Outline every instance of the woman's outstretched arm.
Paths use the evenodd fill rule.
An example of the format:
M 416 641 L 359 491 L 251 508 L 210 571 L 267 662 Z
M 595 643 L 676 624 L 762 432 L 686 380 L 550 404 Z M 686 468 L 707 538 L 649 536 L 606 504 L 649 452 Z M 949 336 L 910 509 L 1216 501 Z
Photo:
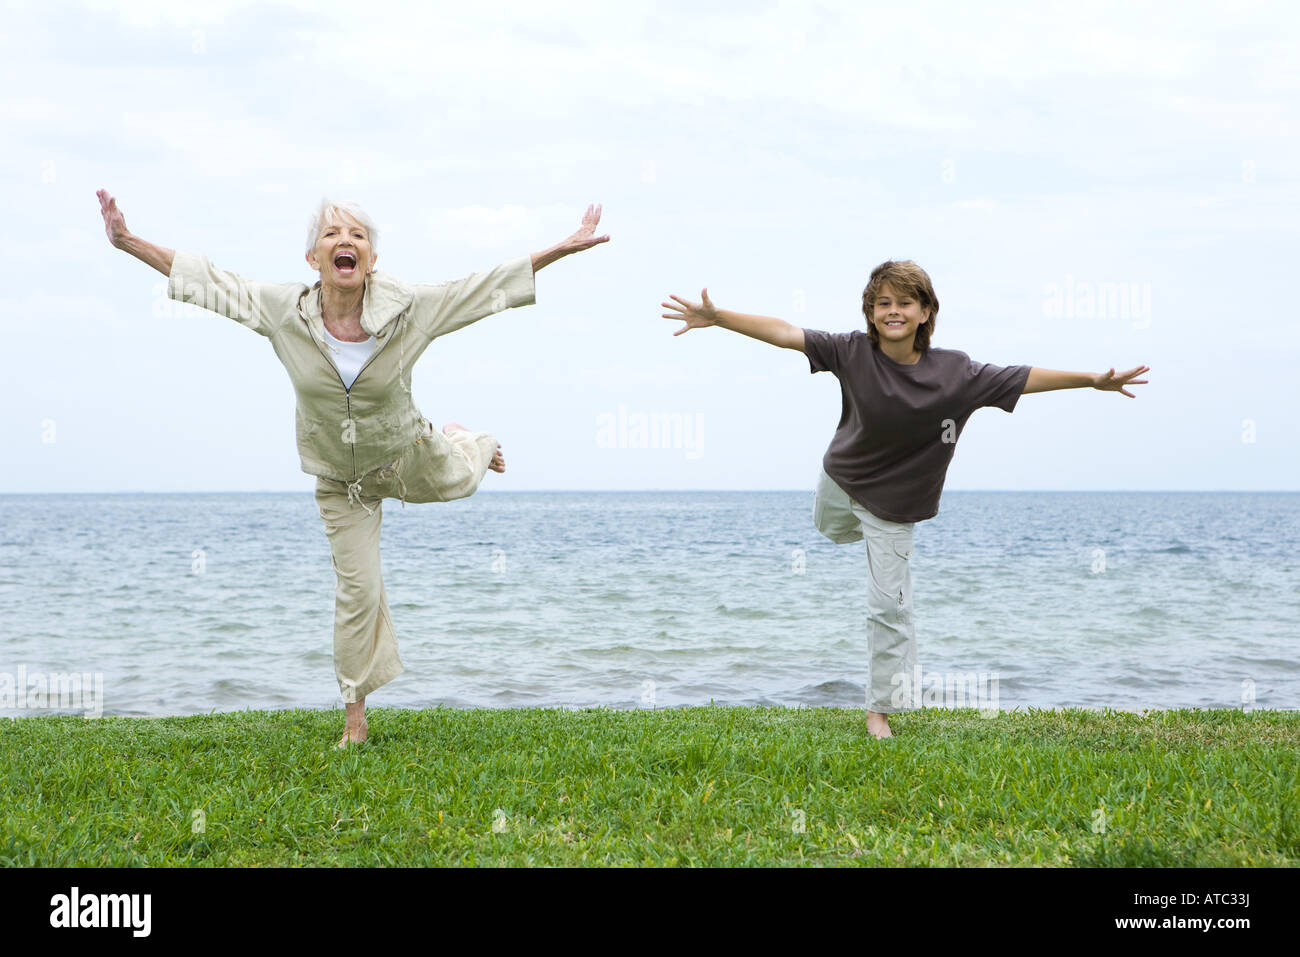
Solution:
M 599 222 L 602 206 L 593 204 L 588 207 L 578 230 L 565 240 L 541 252 L 533 254 L 531 258 L 534 273 L 557 260 L 573 253 L 588 249 L 595 245 L 609 241 L 608 234 L 598 237 L 594 236 L 596 226 Z
M 129 232 L 113 197 L 104 190 L 98 190 L 107 236 L 112 245 L 131 254 L 168 277 L 167 295 L 171 299 L 191 304 L 237 321 L 261 335 L 270 337 L 285 319 L 295 314 L 298 300 L 307 287 L 299 283 L 280 284 L 249 281 L 230 271 L 217 268 L 205 257 L 192 253 L 164 248 L 139 238 Z
M 127 252 L 156 269 L 165 276 L 170 276 L 175 255 L 174 250 L 161 247 L 140 238 L 130 233 L 125 224 L 123 215 L 117 207 L 115 198 L 108 194 L 106 190 L 100 189 L 96 194 L 99 198 L 107 235 L 111 244 L 115 247 Z
M 1139 380 L 1134 377 L 1149 371 L 1149 367 L 1143 365 L 1117 375 L 1113 367 L 1106 373 L 1097 374 L 1060 371 L 1032 367 L 1022 393 L 1023 394 L 1073 388 L 1089 387 L 1105 391 L 1118 391 L 1129 397 L 1135 397 L 1123 387 L 1129 385 L 1146 384 L 1147 380 L 1143 379 Z
M 805 346 L 804 330 L 778 318 L 738 313 L 716 309 L 704 288 L 701 303 L 692 303 L 671 294 L 676 303 L 664 302 L 660 304 L 675 312 L 662 314 L 666 318 L 683 320 L 687 323 L 673 334 L 679 335 L 693 328 L 716 325 L 779 347 L 803 351 Z

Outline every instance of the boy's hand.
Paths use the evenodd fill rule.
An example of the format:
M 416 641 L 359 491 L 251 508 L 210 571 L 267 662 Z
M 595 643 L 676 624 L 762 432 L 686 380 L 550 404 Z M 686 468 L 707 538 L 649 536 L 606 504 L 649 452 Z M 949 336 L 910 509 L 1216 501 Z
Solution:
M 718 321 L 717 311 L 709 298 L 705 287 L 702 291 L 702 303 L 691 303 L 675 295 L 669 295 L 678 305 L 667 302 L 660 303 L 664 307 L 675 311 L 663 314 L 664 318 L 684 320 L 687 324 L 672 334 L 676 336 L 695 328 L 715 325 Z
M 1108 391 L 1118 391 L 1129 397 L 1135 397 L 1123 387 L 1127 385 L 1146 384 L 1148 380 L 1143 379 L 1139 380 L 1134 377 L 1150 370 L 1148 366 L 1140 366 L 1116 376 L 1113 367 L 1106 373 L 1098 374 L 1093 383 L 1093 387 L 1099 390 Z

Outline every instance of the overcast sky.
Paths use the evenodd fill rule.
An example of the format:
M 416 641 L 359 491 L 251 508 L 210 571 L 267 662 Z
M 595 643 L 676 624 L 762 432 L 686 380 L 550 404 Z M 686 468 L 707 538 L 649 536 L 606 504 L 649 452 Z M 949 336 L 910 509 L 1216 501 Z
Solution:
M 716 305 L 837 332 L 863 328 L 859 297 L 872 267 L 887 259 L 914 259 L 931 275 L 941 304 L 934 343 L 985 362 L 1092 372 L 1151 365 L 1135 399 L 1086 389 L 1024 396 L 1013 415 L 987 408 L 972 416 L 948 474 L 947 489 L 1300 489 L 1300 328 L 1290 296 L 1300 218 L 1300 16 L 1291 4 L 648 3 L 159 3 L 9 3 L 0 30 L 4 287 L 0 313 L 10 399 L 0 417 L 0 492 L 311 490 L 295 454 L 293 391 L 267 340 L 215 314 L 173 309 L 158 273 L 107 244 L 94 190 L 113 192 L 133 233 L 259 280 L 315 282 L 302 254 L 308 216 L 323 196 L 359 201 L 380 225 L 378 267 L 413 282 L 450 280 L 552 244 L 572 232 L 588 202 L 602 202 L 610 242 L 541 271 L 535 305 L 490 317 L 433 343 L 415 371 L 414 397 L 427 418 L 492 431 L 504 445 L 510 471 L 485 480 L 490 489 L 810 488 L 840 412 L 839 384 L 829 373 L 810 375 L 805 357 L 714 328 L 676 337 L 659 304 L 670 292 L 695 298 L 706 284 Z M 681 416 L 677 448 L 630 448 L 638 416 Z

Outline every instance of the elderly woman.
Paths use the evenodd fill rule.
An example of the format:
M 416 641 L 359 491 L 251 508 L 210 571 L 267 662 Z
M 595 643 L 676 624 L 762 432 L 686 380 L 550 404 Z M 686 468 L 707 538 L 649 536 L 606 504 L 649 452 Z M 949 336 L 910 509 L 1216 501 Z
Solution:
M 289 375 L 297 397 L 296 438 L 303 471 L 316 477 L 316 499 L 330 544 L 337 577 L 333 659 L 347 717 L 340 747 L 366 740 L 365 697 L 403 671 L 381 577 L 380 550 L 381 501 L 386 497 L 414 503 L 449 501 L 473 494 L 489 468 L 503 473 L 505 462 L 493 436 L 449 422 L 440 433 L 419 412 L 411 398 L 411 368 L 433 339 L 507 308 L 534 303 L 536 271 L 565 256 L 609 240 L 595 234 L 601 207 L 589 207 L 576 233 L 543 252 L 518 258 L 458 281 L 434 285 L 408 284 L 375 269 L 377 230 L 365 212 L 353 204 L 324 202 L 311 220 L 305 259 L 320 278 L 313 286 L 254 282 L 213 266 L 204 256 L 159 247 L 130 233 L 112 195 L 97 192 L 109 242 L 168 276 L 168 296 L 227 316 L 268 338 Z

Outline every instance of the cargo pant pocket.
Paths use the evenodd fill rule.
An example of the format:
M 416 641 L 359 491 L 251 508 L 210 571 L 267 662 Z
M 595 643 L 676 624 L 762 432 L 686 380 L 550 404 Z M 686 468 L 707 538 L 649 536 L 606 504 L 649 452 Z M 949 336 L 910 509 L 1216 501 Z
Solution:
M 910 532 L 904 534 L 891 534 L 887 537 L 871 538 L 868 542 L 868 568 L 872 587 L 884 601 L 880 602 L 880 610 L 901 621 L 909 621 L 911 614 L 910 559 L 912 548 L 912 536 Z

